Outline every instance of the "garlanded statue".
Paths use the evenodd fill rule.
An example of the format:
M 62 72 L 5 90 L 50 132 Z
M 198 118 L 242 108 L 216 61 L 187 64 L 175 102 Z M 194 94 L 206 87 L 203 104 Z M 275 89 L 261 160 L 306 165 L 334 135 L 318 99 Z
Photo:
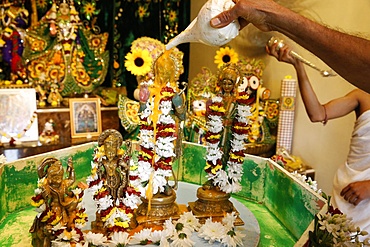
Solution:
M 82 202 L 83 190 L 79 188 L 72 189 L 75 181 L 75 174 L 71 157 L 68 161 L 67 168 L 68 177 L 64 178 L 64 170 L 61 161 L 55 158 L 45 158 L 38 167 L 38 187 L 35 191 L 35 195 L 32 199 L 32 203 L 37 209 L 38 215 L 36 216 L 30 231 L 32 235 L 32 246 L 39 247 L 52 246 L 52 242 L 66 242 L 75 243 L 84 238 L 81 229 L 86 225 L 87 216 L 81 202 Z
M 7 3 L 1 4 L 1 11 L 0 15 L 1 19 L 0 30 L 1 34 L 0 41 L 0 45 L 2 53 L 2 59 L 10 68 L 10 81 L 15 83 L 17 80 L 21 80 L 23 82 L 26 78 L 26 72 L 24 64 L 22 57 L 24 48 L 24 43 L 25 28 L 27 28 L 29 15 L 28 10 L 23 7 L 24 1 L 15 0 L 11 3 Z
M 84 93 L 89 93 L 102 84 L 106 76 L 109 58 L 108 50 L 106 52 L 106 45 L 108 38 L 108 33 L 97 34 L 92 33 L 91 29 L 87 29 L 80 20 L 79 15 L 74 6 L 72 0 L 64 0 L 59 3 L 53 2 L 50 10 L 41 19 L 37 25 L 30 28 L 27 33 L 26 42 L 26 48 L 23 56 L 27 62 L 27 69 L 29 82 L 33 84 L 35 88 L 39 87 L 48 93 L 51 88 L 58 91 L 62 97 L 67 97 Z
M 248 137 L 248 123 L 250 115 L 250 108 L 246 103 L 246 93 L 239 88 L 241 76 L 241 72 L 236 64 L 230 63 L 220 68 L 218 76 L 218 94 L 207 103 L 207 108 L 206 117 L 207 123 L 206 144 L 207 148 L 206 165 L 205 170 L 208 175 L 208 179 L 207 186 L 215 186 L 227 193 L 236 192 L 241 189 L 239 182 L 240 182 L 242 171 L 241 167 L 244 159 L 245 149 L 245 143 Z
M 179 77 L 183 70 L 182 61 L 183 53 L 176 48 L 164 52 L 154 63 L 154 81 L 148 82 L 140 88 L 140 101 L 141 107 L 140 117 L 141 121 L 140 130 L 140 145 L 141 149 L 138 158 L 138 169 L 131 172 L 138 177 L 134 182 L 138 187 L 143 198 L 143 202 L 138 209 L 138 215 L 164 219 L 179 212 L 175 201 L 176 197 L 175 192 L 177 179 L 173 172 L 172 166 L 176 159 L 181 157 L 182 148 L 181 150 L 182 133 L 181 122 L 185 119 L 186 109 L 186 104 L 184 90 L 179 88 L 178 83 Z M 175 185 L 170 187 L 169 183 L 170 176 L 175 178 Z
M 191 209 L 196 215 L 203 216 L 221 217 L 225 212 L 230 213 L 234 210 L 233 204 L 229 201 L 230 193 L 234 193 L 241 190 L 240 180 L 243 174 L 243 164 L 244 160 L 246 143 L 248 136 L 248 122 L 251 114 L 250 110 L 250 106 L 246 105 L 247 94 L 239 89 L 241 74 L 239 67 L 233 63 L 228 63 L 221 67 L 218 74 L 217 95 L 212 97 L 207 103 L 206 118 L 206 122 L 207 130 L 205 135 L 206 145 L 205 170 L 207 174 L 207 181 L 197 191 L 198 200 L 193 203 L 189 203 Z
M 104 233 L 124 231 L 135 226 L 135 222 L 133 216 L 133 211 L 137 206 L 140 201 L 136 191 L 130 186 L 129 179 L 129 175 L 130 167 L 129 163 L 131 155 L 131 142 L 127 141 L 125 151 L 120 147 L 124 144 L 122 136 L 117 130 L 109 129 L 102 132 L 98 139 L 98 146 L 95 150 L 94 155 L 94 160 L 92 164 L 91 176 L 87 179 L 89 188 L 93 194 L 93 200 L 97 203 L 96 221 L 92 222 L 92 230 Z
M 242 74 L 242 79 L 239 88 L 239 92 L 245 92 L 247 98 L 245 102 L 247 105 L 251 107 L 251 115 L 248 124 L 248 128 L 247 153 L 267 157 L 271 156 L 270 152 L 271 152 L 276 142 L 276 132 L 278 120 L 278 105 L 276 101 L 270 99 L 270 90 L 263 87 L 263 82 L 262 77 L 265 66 L 262 60 L 254 59 L 241 59 L 237 62 Z

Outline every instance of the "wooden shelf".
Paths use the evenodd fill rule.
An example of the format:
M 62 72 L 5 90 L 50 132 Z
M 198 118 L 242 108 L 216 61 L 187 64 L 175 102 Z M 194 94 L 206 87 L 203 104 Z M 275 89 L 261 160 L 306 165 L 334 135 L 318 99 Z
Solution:
M 54 108 L 43 108 L 37 109 L 38 128 L 39 134 L 42 132 L 45 124 L 49 119 L 53 119 L 55 125 L 54 129 L 60 137 L 58 143 L 43 144 L 39 142 L 24 142 L 20 145 L 12 146 L 8 144 L 3 144 L 0 148 L 0 154 L 4 154 L 6 157 L 8 162 L 22 158 L 55 150 L 89 142 L 96 141 L 97 137 L 88 139 L 86 138 L 71 138 L 70 115 L 69 108 L 63 107 L 58 107 Z M 113 129 L 120 130 L 120 120 L 118 116 L 118 107 L 101 107 L 102 131 L 109 129 Z

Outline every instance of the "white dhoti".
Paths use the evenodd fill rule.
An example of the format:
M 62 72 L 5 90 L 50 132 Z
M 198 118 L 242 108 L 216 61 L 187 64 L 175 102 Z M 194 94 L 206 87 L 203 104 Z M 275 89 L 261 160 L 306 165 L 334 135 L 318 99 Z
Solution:
M 353 219 L 353 223 L 361 228 L 361 230 L 366 230 L 370 235 L 370 200 L 369 198 L 362 201 L 356 206 L 355 206 L 344 199 L 340 194 L 341 190 L 349 184 L 356 181 L 370 180 L 370 110 L 365 112 L 356 120 L 350 145 L 350 149 L 346 163 L 339 167 L 333 181 L 333 189 L 332 202 L 334 207 L 339 209 L 342 212 Z

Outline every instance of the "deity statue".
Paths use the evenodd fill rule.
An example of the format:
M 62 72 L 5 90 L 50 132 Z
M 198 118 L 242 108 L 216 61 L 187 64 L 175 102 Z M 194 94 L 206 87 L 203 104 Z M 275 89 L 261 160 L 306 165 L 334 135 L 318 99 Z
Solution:
M 218 84 L 219 90 L 217 95 L 222 98 L 222 101 L 224 105 L 225 112 L 223 124 L 224 128 L 222 133 L 220 146 L 222 150 L 224 159 L 227 159 L 228 157 L 230 147 L 229 143 L 230 143 L 232 133 L 231 128 L 233 121 L 235 117 L 236 104 L 236 100 L 237 92 L 240 80 L 240 73 L 237 67 L 232 64 L 229 64 L 220 70 L 218 78 Z M 226 160 L 223 161 L 226 163 Z
M 10 80 L 15 82 L 18 78 L 23 81 L 26 79 L 26 72 L 24 64 L 22 57 L 24 48 L 24 41 L 25 29 L 28 24 L 28 19 L 29 15 L 28 10 L 23 7 L 23 2 L 16 0 L 11 3 L 7 3 L 1 4 L 1 13 L 0 11 L 1 22 L 0 26 L 1 26 L 0 46 L 2 51 L 2 58 L 5 63 L 10 67 Z
M 59 138 L 59 136 L 56 132 L 54 128 L 54 121 L 51 119 L 50 119 L 46 122 L 45 123 L 44 128 L 42 131 L 42 132 L 39 137 L 40 142 L 45 144 L 54 143 L 58 142 Z
M 245 104 L 251 107 L 251 115 L 249 118 L 248 128 L 247 153 L 267 157 L 271 156 L 271 153 L 276 142 L 276 135 L 278 119 L 278 104 L 275 100 L 270 100 L 270 90 L 263 87 L 263 82 L 262 77 L 265 66 L 262 60 L 254 59 L 240 59 L 238 63 L 242 77 L 238 90 L 245 93 L 246 97 Z
M 69 158 L 66 170 L 68 174 L 66 178 L 64 178 L 64 170 L 61 161 L 55 158 L 45 158 L 38 167 L 39 186 L 36 192 L 36 196 L 32 198 L 34 206 L 38 206 L 38 213 L 30 230 L 32 234 L 32 245 L 38 247 L 51 246 L 51 242 L 57 238 L 57 233 L 60 229 L 68 231 L 82 227 L 78 214 L 84 211 L 80 204 L 81 193 L 81 189 L 72 190 L 72 186 L 75 181 L 75 174 L 72 159 Z M 58 223 L 62 228 L 55 228 Z
M 154 83 L 154 68 L 153 64 L 157 59 L 165 50 L 165 45 L 159 40 L 149 37 L 141 37 L 134 40 L 131 45 L 130 52 L 126 56 L 125 67 L 129 71 L 136 76 L 137 86 L 133 93 L 134 99 L 131 99 L 125 95 L 120 95 L 118 103 L 119 112 L 119 116 L 122 125 L 126 132 L 127 132 L 125 136 L 130 139 L 138 139 L 139 128 L 140 119 L 138 115 L 141 107 L 141 109 L 145 108 L 145 104 L 148 98 L 149 91 L 147 87 Z M 136 59 L 143 61 L 142 65 L 136 67 Z
M 235 210 L 232 203 L 229 199 L 231 194 L 241 190 L 241 185 L 240 183 L 243 172 L 243 166 L 246 142 L 248 135 L 248 122 L 250 114 L 250 108 L 245 104 L 246 96 L 245 92 L 239 91 L 241 73 L 237 64 L 232 63 L 228 63 L 221 67 L 218 74 L 217 89 L 216 88 L 217 95 L 213 96 L 207 103 L 206 114 L 206 124 L 205 145 L 207 149 L 205 167 L 204 169 L 207 174 L 207 181 L 197 191 L 198 200 L 188 204 L 195 215 L 202 216 L 211 216 L 214 218 L 220 217 L 226 213 L 230 213 Z
M 105 50 L 108 37 L 108 33 L 95 34 L 84 26 L 79 18 L 79 14 L 73 5 L 73 1 L 62 0 L 57 7 L 55 0 L 50 10 L 41 19 L 37 25 L 30 28 L 27 33 L 26 42 L 26 48 L 23 56 L 27 62 L 27 69 L 29 81 L 36 87 L 41 84 L 43 89 L 49 92 L 52 85 L 55 90 L 55 87 L 62 97 L 68 97 L 76 94 L 89 93 L 103 83 L 107 70 L 109 58 L 108 51 Z
M 133 190 L 130 186 L 129 177 L 130 168 L 129 163 L 131 156 L 131 141 L 125 141 L 126 148 L 125 152 L 121 147 L 123 144 L 123 138 L 119 131 L 113 129 L 109 129 L 102 132 L 98 139 L 98 146 L 95 150 L 94 161 L 91 178 L 89 178 L 89 188 L 93 193 L 93 200 L 97 203 L 96 219 L 92 224 L 92 229 L 101 233 L 120 231 L 124 231 L 128 228 L 134 227 L 136 223 L 133 217 L 133 211 L 138 202 L 133 202 L 128 198 Z
M 118 153 L 123 141 L 122 136 L 117 130 L 110 129 L 105 131 L 99 136 L 98 143 L 98 147 L 103 147 L 105 156 L 106 158 L 101 160 L 98 171 L 98 176 L 106 181 L 107 190 L 112 197 L 113 201 L 123 197 L 123 191 L 128 185 L 128 178 L 129 166 L 126 162 L 123 155 Z
M 143 202 L 139 207 L 137 211 L 139 216 L 146 216 L 156 219 L 164 219 L 176 214 L 179 210 L 175 203 L 176 197 L 177 180 L 172 167 L 176 159 L 181 157 L 182 153 L 182 136 L 183 132 L 181 122 L 184 121 L 186 112 L 186 102 L 184 93 L 184 89 L 180 89 L 178 83 L 179 76 L 183 72 L 182 59 L 183 53 L 176 48 L 166 51 L 156 59 L 153 66 L 154 76 L 154 81 L 140 88 L 140 101 L 141 107 L 140 116 L 141 120 L 140 131 L 140 146 L 141 150 L 139 154 L 138 160 L 139 168 L 132 173 L 138 175 L 137 181 L 133 181 L 138 184 L 143 198 Z M 174 177 L 174 185 L 169 185 L 169 178 Z M 138 172 L 143 168 L 147 171 L 144 175 Z

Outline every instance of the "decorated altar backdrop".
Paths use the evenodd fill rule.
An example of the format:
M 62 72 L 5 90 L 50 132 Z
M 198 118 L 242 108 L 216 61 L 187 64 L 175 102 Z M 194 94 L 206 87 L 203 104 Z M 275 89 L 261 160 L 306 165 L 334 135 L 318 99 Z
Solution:
M 173 37 L 186 28 L 190 22 L 190 1 L 182 0 L 124 0 L 120 1 L 116 0 L 111 1 L 97 0 L 54 0 L 57 6 L 61 3 L 65 2 L 74 6 L 78 13 L 83 26 L 93 33 L 108 33 L 109 36 L 106 48 L 109 52 L 108 70 L 102 86 L 109 87 L 127 87 L 128 94 L 129 98 L 136 87 L 136 80 L 124 67 L 125 56 L 130 50 L 131 42 L 140 37 L 145 36 L 157 39 L 166 44 Z M 1 6 L 6 11 L 16 6 L 17 11 L 20 9 L 28 11 L 29 14 L 27 19 L 23 25 L 19 26 L 20 30 L 24 30 L 35 25 L 42 17 L 47 16 L 52 6 L 53 1 L 49 0 L 10 0 L 4 2 Z M 1 68 L 0 75 L 0 79 L 5 80 L 12 80 L 11 76 L 10 65 L 2 55 L 0 61 Z M 189 45 L 181 45 L 179 48 L 185 53 L 184 60 L 185 72 L 182 80 L 187 80 L 188 64 Z M 1 23 L 1 34 L 4 39 L 6 33 L 5 24 Z
M 190 1 L 186 0 L 125 0 L 120 3 L 120 7 L 116 7 L 115 12 L 122 10 L 121 15 L 118 20 L 114 20 L 115 25 L 114 34 L 114 46 L 112 52 L 113 60 L 120 63 L 119 69 L 114 68 L 111 70 L 113 75 L 112 84 L 116 83 L 117 86 L 124 85 L 127 87 L 129 97 L 133 98 L 132 93 L 137 85 L 136 79 L 131 73 L 126 71 L 124 67 L 124 57 L 130 50 L 130 45 L 136 38 L 145 36 L 157 39 L 164 43 L 166 43 L 175 36 L 187 27 L 190 22 Z M 189 52 L 189 44 L 179 45 L 179 49 L 184 52 L 183 62 L 185 71 L 180 79 L 182 81 L 187 81 L 188 74 Z

